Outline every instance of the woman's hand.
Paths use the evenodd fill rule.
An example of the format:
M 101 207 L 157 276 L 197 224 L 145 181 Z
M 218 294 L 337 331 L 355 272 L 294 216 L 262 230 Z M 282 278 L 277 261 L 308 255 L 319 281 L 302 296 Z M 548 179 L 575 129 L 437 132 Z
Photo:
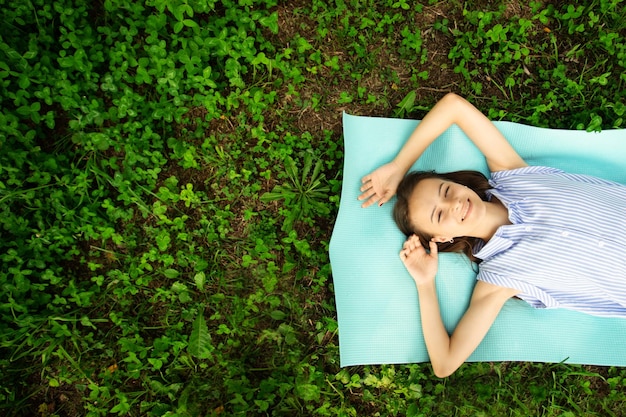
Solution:
M 438 268 L 438 250 L 436 242 L 429 241 L 430 253 L 425 250 L 417 236 L 413 235 L 406 240 L 400 253 L 400 257 L 406 268 L 414 280 L 417 287 L 425 284 L 429 284 L 433 282 Z
M 380 207 L 392 198 L 396 192 L 397 188 L 405 173 L 394 161 L 380 167 L 368 175 L 362 178 L 361 194 L 358 199 L 365 200 L 362 205 L 363 209 L 377 202 Z

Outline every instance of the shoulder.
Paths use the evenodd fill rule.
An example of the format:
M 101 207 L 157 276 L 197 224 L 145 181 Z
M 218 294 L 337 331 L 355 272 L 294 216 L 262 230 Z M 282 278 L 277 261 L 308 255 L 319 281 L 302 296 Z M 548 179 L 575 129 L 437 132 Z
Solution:
M 547 175 L 562 174 L 565 172 L 559 169 L 545 166 L 527 166 L 523 167 L 513 169 L 491 172 L 490 179 L 495 180 L 507 178 L 518 177 L 526 175 Z
M 586 184 L 625 187 L 626 185 L 618 182 L 587 174 L 575 173 L 567 172 L 561 169 L 544 166 L 528 166 L 509 170 L 498 171 L 490 173 L 489 183 L 494 188 L 504 183 L 511 184 L 525 184 L 531 180 L 539 184 L 545 184 L 549 181 L 554 183 L 573 184 Z
M 472 302 L 482 301 L 497 302 L 503 302 L 521 292 L 519 290 L 506 287 L 479 280 L 476 284 L 472 296 Z
M 467 311 L 470 316 L 477 315 L 482 316 L 484 315 L 489 316 L 493 315 L 495 317 L 505 303 L 506 301 L 520 293 L 519 290 L 496 285 L 486 282 L 478 281 L 475 286 L 472 295 L 469 306 Z

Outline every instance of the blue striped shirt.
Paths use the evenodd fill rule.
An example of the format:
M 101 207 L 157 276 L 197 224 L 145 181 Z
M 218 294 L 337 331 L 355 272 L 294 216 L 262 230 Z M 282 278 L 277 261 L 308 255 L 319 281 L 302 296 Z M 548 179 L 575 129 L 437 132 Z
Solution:
M 536 166 L 492 173 L 490 181 L 492 188 L 487 194 L 498 199 L 508 208 L 511 225 L 502 226 L 488 242 L 475 247 L 475 255 L 482 260 L 477 279 L 497 285 L 520 290 L 519 296 L 535 308 L 565 308 L 600 316 L 626 317 L 626 185 L 586 175 L 569 174 L 557 169 Z

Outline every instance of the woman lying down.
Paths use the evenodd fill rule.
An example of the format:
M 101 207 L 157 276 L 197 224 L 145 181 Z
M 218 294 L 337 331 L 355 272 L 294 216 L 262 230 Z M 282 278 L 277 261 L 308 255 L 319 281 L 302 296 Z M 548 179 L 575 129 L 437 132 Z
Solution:
M 397 225 L 408 237 L 399 255 L 416 284 L 425 342 L 435 374 L 441 377 L 450 375 L 471 355 L 489 330 L 505 302 L 512 297 L 519 297 L 535 307 L 561 307 L 599 316 L 626 317 L 626 185 L 586 175 L 570 174 L 550 167 L 528 166 L 491 122 L 466 100 L 454 94 L 448 94 L 435 105 L 413 132 L 394 160 L 363 177 L 360 198 L 363 208 L 375 204 L 382 205 L 397 194 L 394 216 Z M 479 272 L 468 309 L 450 336 L 444 328 L 437 298 L 435 281 L 439 251 L 462 252 L 479 264 Z M 480 172 L 464 171 L 442 174 L 427 172 L 406 173 L 428 146 L 452 124 L 457 124 L 485 156 L 491 174 L 488 180 Z

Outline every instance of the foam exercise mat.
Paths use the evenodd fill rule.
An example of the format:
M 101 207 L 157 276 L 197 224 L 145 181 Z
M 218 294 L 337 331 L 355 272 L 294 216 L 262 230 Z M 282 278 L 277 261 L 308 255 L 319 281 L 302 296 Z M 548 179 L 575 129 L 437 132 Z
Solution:
M 362 177 L 381 165 L 392 160 L 420 121 L 343 115 L 345 145 L 343 179 L 340 208 L 330 243 L 330 254 L 338 316 L 341 366 L 425 362 L 428 358 L 421 328 L 416 287 L 398 255 L 406 237 L 395 227 L 391 213 L 395 198 L 380 208 L 376 205 L 363 209 L 357 199 Z M 626 366 L 626 319 L 597 317 L 562 309 L 534 309 L 521 300 L 511 299 L 505 305 L 493 326 L 468 361 L 527 361 Z M 626 130 L 608 130 L 599 133 L 538 128 L 509 122 L 495 122 L 498 128 L 529 165 L 546 165 L 574 173 L 582 173 L 626 183 Z M 461 255 L 441 253 L 439 257 L 439 269 L 436 281 L 443 320 L 449 331 L 453 329 L 467 307 L 475 281 L 475 265 Z M 465 169 L 479 170 L 488 176 L 487 166 L 483 156 L 458 127 L 452 126 L 428 148 L 412 169 L 444 172 Z

